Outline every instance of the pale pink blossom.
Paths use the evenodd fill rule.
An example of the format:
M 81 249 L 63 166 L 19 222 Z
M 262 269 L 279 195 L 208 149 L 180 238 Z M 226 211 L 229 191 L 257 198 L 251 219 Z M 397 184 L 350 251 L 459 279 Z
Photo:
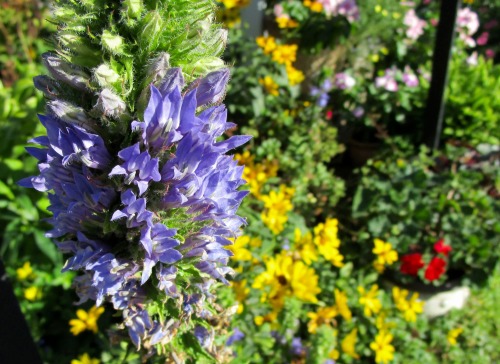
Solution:
M 398 85 L 395 79 L 395 71 L 390 69 L 387 69 L 383 76 L 380 76 L 375 79 L 375 86 L 378 88 L 385 88 L 387 91 L 394 92 L 398 91 Z
M 334 85 L 338 88 L 342 90 L 350 89 L 355 86 L 356 82 L 354 78 L 347 74 L 342 72 L 335 75 Z
M 412 70 L 407 66 L 406 66 L 402 77 L 403 81 L 406 85 L 407 86 L 412 88 L 415 87 L 419 86 L 419 82 L 418 78 Z
M 466 64 L 468 64 L 470 66 L 476 66 L 478 63 L 478 54 L 477 52 L 473 52 L 466 60 Z
M 410 9 L 405 15 L 404 19 L 404 23 L 408 28 L 406 34 L 409 39 L 416 40 L 424 33 L 424 29 L 427 23 L 423 20 L 418 17 L 414 9 Z
M 456 23 L 458 28 L 459 37 L 468 47 L 473 47 L 477 44 L 471 36 L 476 33 L 479 27 L 479 18 L 477 14 L 466 7 L 460 10 L 459 10 Z
M 284 15 L 285 14 L 284 11 L 283 6 L 280 4 L 276 4 L 273 9 L 275 17 L 280 17 Z

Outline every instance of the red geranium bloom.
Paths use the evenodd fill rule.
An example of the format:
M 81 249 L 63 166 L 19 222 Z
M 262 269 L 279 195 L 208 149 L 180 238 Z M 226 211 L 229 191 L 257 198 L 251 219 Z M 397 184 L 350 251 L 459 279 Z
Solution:
M 452 247 L 451 246 L 444 243 L 444 239 L 439 239 L 434 245 L 434 249 L 436 253 L 445 255 L 446 256 L 452 251 Z
M 419 270 L 424 266 L 424 263 L 422 259 L 422 254 L 418 253 L 412 253 L 401 257 L 401 265 L 400 269 L 401 273 L 415 276 L 417 275 Z
M 446 261 L 441 258 L 437 257 L 433 257 L 426 269 L 425 274 L 425 278 L 430 281 L 433 281 L 439 279 L 446 269 Z

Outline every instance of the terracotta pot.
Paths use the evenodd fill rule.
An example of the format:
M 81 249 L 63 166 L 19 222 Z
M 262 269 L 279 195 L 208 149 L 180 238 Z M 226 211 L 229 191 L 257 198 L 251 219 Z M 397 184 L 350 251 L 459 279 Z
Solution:
M 348 146 L 349 154 L 351 161 L 354 166 L 360 166 L 364 165 L 367 161 L 375 156 L 380 149 L 382 143 L 378 142 L 368 142 L 358 141 L 352 138 L 348 142 Z

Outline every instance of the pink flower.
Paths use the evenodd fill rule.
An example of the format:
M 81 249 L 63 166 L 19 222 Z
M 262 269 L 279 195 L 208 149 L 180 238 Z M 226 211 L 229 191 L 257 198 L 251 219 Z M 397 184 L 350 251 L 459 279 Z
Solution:
M 466 45 L 470 47 L 473 47 L 477 44 L 471 36 L 476 33 L 479 27 L 479 19 L 477 13 L 473 12 L 468 8 L 464 8 L 459 10 L 456 23 L 458 28 L 459 38 L 464 41 Z
M 274 13 L 275 17 L 280 17 L 280 16 L 284 15 L 284 10 L 282 5 L 280 4 L 276 4 L 274 7 Z
M 347 74 L 342 72 L 335 75 L 334 85 L 338 88 L 342 90 L 350 89 L 354 86 L 355 86 L 356 82 L 354 78 Z
M 409 87 L 415 87 L 419 86 L 419 81 L 417 77 L 411 69 L 407 66 L 406 65 L 402 78 L 404 83 Z
M 387 91 L 394 92 L 398 91 L 398 86 L 396 81 L 394 77 L 395 73 L 392 69 L 387 69 L 383 76 L 377 77 L 375 80 L 375 86 L 378 88 L 384 87 Z
M 487 44 L 489 37 L 489 32 L 483 32 L 477 39 L 477 45 L 482 46 Z
M 409 39 L 415 40 L 419 38 L 424 32 L 424 28 L 427 23 L 423 20 L 418 17 L 414 9 L 410 9 L 405 15 L 403 23 L 408 27 L 406 34 Z
M 485 52 L 485 54 L 486 58 L 491 59 L 495 57 L 495 53 L 494 50 L 490 49 L 487 49 Z
M 477 52 L 473 52 L 466 60 L 466 63 L 470 66 L 476 66 L 478 63 L 478 56 Z

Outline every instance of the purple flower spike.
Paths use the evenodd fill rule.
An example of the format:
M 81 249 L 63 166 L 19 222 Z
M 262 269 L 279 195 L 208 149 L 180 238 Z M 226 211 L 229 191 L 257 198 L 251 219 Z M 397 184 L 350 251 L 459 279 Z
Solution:
M 126 207 L 124 209 L 115 211 L 111 218 L 111 222 L 125 217 L 127 218 L 126 224 L 127 228 L 132 228 L 141 226 L 145 224 L 151 226 L 153 213 L 150 211 L 146 210 L 146 200 L 142 198 L 137 199 L 133 192 L 129 189 L 123 193 L 121 198 L 122 202 Z
M 146 252 L 146 257 L 144 263 L 144 270 L 142 275 L 141 284 L 143 284 L 148 280 L 151 275 L 153 267 L 159 262 L 167 264 L 173 264 L 182 258 L 182 254 L 173 248 L 180 244 L 178 240 L 171 238 L 176 234 L 176 230 L 167 228 L 165 225 L 157 223 L 151 227 L 150 226 L 146 226 L 142 229 L 140 241 Z
M 117 154 L 125 162 L 121 165 L 115 166 L 108 176 L 124 175 L 125 179 L 124 183 L 128 185 L 132 183 L 136 184 L 139 190 L 139 196 L 141 196 L 148 188 L 149 181 L 160 181 L 161 177 L 158 170 L 158 158 L 151 158 L 148 152 L 140 152 L 139 142 L 134 145 L 124 149 Z

